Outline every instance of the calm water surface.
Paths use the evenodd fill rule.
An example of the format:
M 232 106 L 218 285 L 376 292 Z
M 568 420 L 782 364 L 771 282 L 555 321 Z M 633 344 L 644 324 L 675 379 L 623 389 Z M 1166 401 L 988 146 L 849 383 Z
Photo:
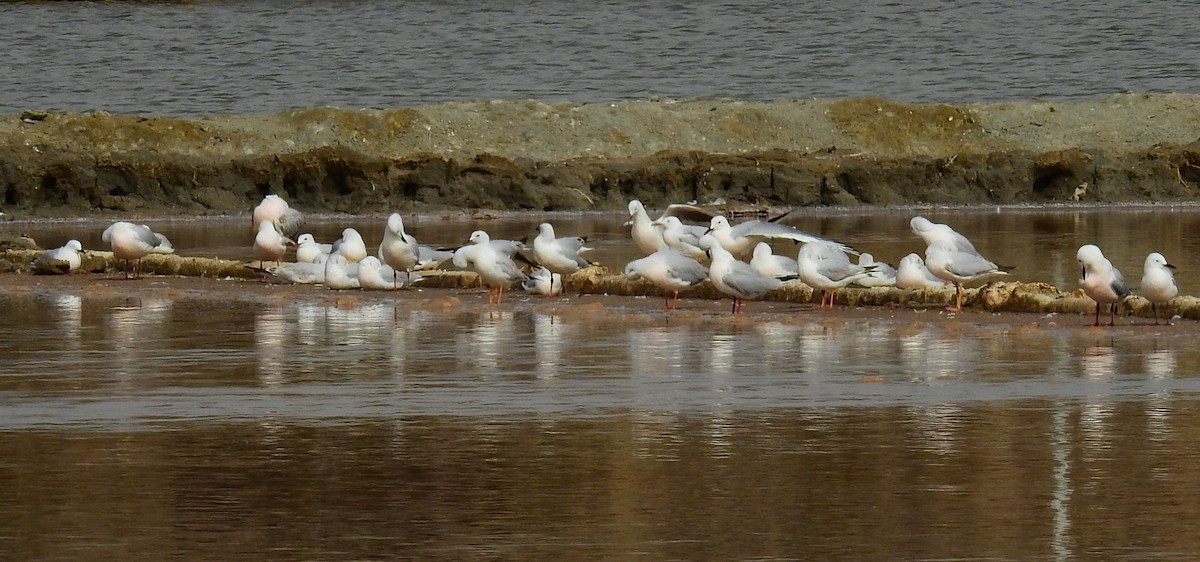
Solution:
M 630 0 L 498 2 L 302 2 L 258 0 L 239 2 L 14 2 L 0 8 L 0 71 L 5 77 L 0 113 L 42 108 L 178 115 L 265 113 L 300 106 L 399 107 L 462 100 L 517 99 L 601 101 L 659 96 L 678 98 L 716 97 L 755 100 L 877 96 L 915 102 L 974 102 L 1036 98 L 1077 99 L 1130 91 L 1196 92 L 1200 46 L 1193 3 L 1168 0 L 1080 0 L 1067 3 L 966 1 L 949 3 L 748 1 L 639 2 Z
M 239 302 L 171 290 L 169 280 L 154 277 L 117 290 L 41 290 L 0 293 L 0 548 L 13 559 L 343 559 L 388 558 L 477 559 L 1194 559 L 1200 555 L 1197 430 L 1200 425 L 1200 358 L 1191 323 L 1093 330 L 1080 318 L 1021 315 L 1013 321 L 902 310 L 829 317 L 756 302 L 740 320 L 698 303 L 665 317 L 641 300 L 587 296 L 547 302 L 518 296 L 499 309 L 434 306 L 450 292 L 430 290 L 414 299 L 271 298 Z M 1139 224 L 1146 245 L 1194 227 L 1195 211 L 1107 211 L 1090 213 L 960 213 L 955 216 L 987 251 L 1009 258 L 1022 248 L 1073 246 L 1075 236 L 1128 242 Z M 889 237 L 902 218 L 873 214 L 800 218 L 826 234 L 857 232 L 865 250 Z M 190 223 L 200 252 L 225 244 L 199 221 Z M 1196 261 L 1195 249 L 1178 239 L 1166 254 L 1185 268 Z M 604 233 L 613 221 L 585 216 L 570 224 Z M 411 230 L 454 239 L 458 234 L 417 222 Z M 517 232 L 536 219 L 486 223 Z

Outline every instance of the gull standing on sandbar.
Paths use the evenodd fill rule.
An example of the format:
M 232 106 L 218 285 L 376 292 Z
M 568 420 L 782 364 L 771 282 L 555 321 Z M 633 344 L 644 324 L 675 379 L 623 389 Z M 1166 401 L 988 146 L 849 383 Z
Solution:
M 1115 316 L 1117 305 L 1132 295 L 1121 272 L 1112 265 L 1097 246 L 1089 244 L 1080 247 L 1077 253 L 1077 260 L 1082 268 L 1080 286 L 1087 295 L 1096 302 L 1095 320 L 1093 326 L 1100 326 L 1099 316 L 1102 303 L 1110 305 L 1110 326 L 1115 325 Z
M 127 261 L 134 260 L 134 278 L 140 277 L 140 260 L 145 256 L 151 253 L 171 253 L 175 252 L 166 236 L 153 232 L 147 225 L 137 225 L 123 221 L 118 221 L 109 226 L 102 234 L 102 240 L 109 243 L 115 258 Z M 126 278 L 129 278 L 129 271 L 125 270 Z
M 1139 291 L 1142 296 L 1151 302 L 1155 325 L 1159 324 L 1156 310 L 1157 304 L 1162 303 L 1167 311 L 1167 321 L 1169 325 L 1171 320 L 1169 305 L 1171 300 L 1175 298 L 1179 293 L 1172 270 L 1176 267 L 1169 263 L 1162 254 L 1156 252 L 1148 255 L 1144 264 L 1144 272 Z
M 700 245 L 710 253 L 709 279 L 719 291 L 733 297 L 732 315 L 741 312 L 744 299 L 753 299 L 779 287 L 783 282 L 779 279 L 763 275 L 748 264 L 737 259 L 710 234 L 700 238 Z
M 664 247 L 648 256 L 629 262 L 624 269 L 624 276 L 631 281 L 643 279 L 665 291 L 663 309 L 678 309 L 679 291 L 696 286 L 708 278 L 709 269 L 695 260 L 672 248 Z M 673 304 L 670 298 L 673 294 L 674 299 Z
M 524 249 L 524 245 L 519 242 L 508 240 L 491 240 L 486 231 L 478 230 L 471 234 L 468 244 L 455 251 L 452 262 L 457 267 L 465 269 L 470 268 L 478 274 L 483 284 L 489 287 L 488 304 L 498 304 L 502 301 L 504 290 L 519 282 L 524 281 L 527 277 L 514 262 L 514 258 L 520 250 Z
M 963 284 L 972 282 L 999 275 L 1008 275 L 1006 269 L 986 259 L 978 253 L 970 241 L 947 225 L 934 223 L 923 217 L 917 216 L 910 220 L 910 226 L 913 232 L 922 238 L 927 244 L 925 261 L 929 271 L 939 278 L 955 284 L 955 305 L 946 309 L 951 312 L 962 311 Z

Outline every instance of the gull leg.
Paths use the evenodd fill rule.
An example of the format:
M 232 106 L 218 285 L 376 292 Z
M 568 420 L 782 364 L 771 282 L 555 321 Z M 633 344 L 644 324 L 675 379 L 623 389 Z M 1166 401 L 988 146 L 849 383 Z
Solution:
M 1101 306 L 1099 302 L 1096 303 L 1096 307 L 1095 320 L 1093 326 L 1096 327 L 1100 326 L 1099 320 L 1100 308 Z
M 962 294 L 962 286 L 957 281 L 955 284 L 956 293 L 955 291 L 955 301 L 956 303 L 954 307 L 948 307 L 946 311 L 953 312 L 960 312 L 962 308 L 961 306 Z
M 672 306 L 673 311 L 678 309 L 679 297 L 679 291 L 674 291 L 674 298 Z

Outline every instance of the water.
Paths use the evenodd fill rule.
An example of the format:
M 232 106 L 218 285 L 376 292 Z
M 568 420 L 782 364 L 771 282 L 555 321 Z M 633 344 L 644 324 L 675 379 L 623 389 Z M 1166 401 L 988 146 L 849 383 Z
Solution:
M 187 116 L 262 113 L 300 106 L 402 107 L 456 100 L 520 99 L 600 101 L 624 99 L 717 97 L 753 100 L 875 96 L 911 102 L 971 102 L 1043 98 L 1078 99 L 1128 91 L 1195 92 L 1200 40 L 1193 28 L 1194 5 L 1176 1 L 978 2 L 925 4 L 861 2 L 730 2 L 650 3 L 619 0 L 600 2 L 304 2 L 276 0 L 247 2 L 141 3 L 81 2 L 6 3 L 0 11 L 1 70 L 6 79 L 0 114 L 36 108 Z
M 817 313 L 793 304 L 749 302 L 746 317 L 730 317 L 726 303 L 684 301 L 681 312 L 663 316 L 654 298 L 578 296 L 555 300 L 515 296 L 499 309 L 485 306 L 480 292 L 431 289 L 399 295 L 247 288 L 236 282 L 212 282 L 204 292 L 167 278 L 104 282 L 95 281 L 0 290 L 0 550 L 15 559 L 378 559 L 983 559 L 1196 558 L 1200 553 L 1193 514 L 1197 512 L 1195 427 L 1200 427 L 1200 359 L 1191 322 L 1092 329 L 1086 317 L 966 314 L 880 309 Z M 1081 211 L 1014 210 L 928 213 L 973 234 L 982 251 L 1010 258 L 1043 247 L 1030 269 L 1047 276 L 1078 236 L 1096 236 L 1124 261 L 1166 242 L 1173 262 L 1195 264 L 1198 250 L 1181 234 L 1195 230 L 1196 208 Z M 906 219 L 894 213 L 812 213 L 795 218 L 799 224 L 885 254 L 911 249 L 903 242 L 883 244 Z M 175 221 L 182 251 L 218 255 L 250 238 L 224 221 Z M 479 226 L 503 232 L 528 232 L 539 218 L 518 216 L 497 222 L 411 220 L 413 232 L 450 239 Z M 616 260 L 618 217 L 585 215 L 562 221 L 565 229 L 589 230 Z M 79 222 L 34 225 L 46 237 L 68 235 Z M 347 222 L 375 223 L 360 216 L 320 223 L 330 232 Z

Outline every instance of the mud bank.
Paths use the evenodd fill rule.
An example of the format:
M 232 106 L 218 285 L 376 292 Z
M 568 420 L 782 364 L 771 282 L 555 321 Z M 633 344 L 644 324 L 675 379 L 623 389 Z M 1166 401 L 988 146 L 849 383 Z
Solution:
M 993 282 L 965 291 L 964 306 L 968 311 L 985 312 L 1086 314 L 1094 312 L 1095 303 L 1079 290 L 1067 292 L 1045 283 Z M 151 254 L 142 259 L 141 272 L 169 285 L 173 279 L 202 277 L 237 282 L 271 279 L 252 262 L 156 254 Z M 62 283 L 67 279 L 121 278 L 127 265 L 113 257 L 110 252 L 86 251 L 81 270 L 68 276 L 36 276 L 31 274 L 31 263 L 41 252 L 34 250 L 11 249 L 0 253 L 0 272 L 7 280 L 0 283 L 5 286 Z M 954 288 L 903 289 L 883 288 L 846 288 L 837 293 L 837 303 L 842 306 L 859 307 L 885 307 L 918 309 L 949 306 L 954 300 Z M 645 281 L 630 282 L 619 271 L 597 266 L 578 271 L 564 280 L 564 294 L 662 297 L 662 292 Z M 424 278 L 418 285 L 423 289 L 472 289 L 481 287 L 478 276 L 472 272 L 434 270 L 422 272 Z M 767 294 L 758 300 L 793 303 L 817 303 L 820 297 L 811 288 L 799 283 L 791 283 Z M 1190 296 L 1180 296 L 1171 303 L 1171 313 L 1192 320 L 1200 320 L 1200 299 Z M 679 293 L 682 299 L 729 300 L 706 281 L 693 289 Z M 1134 296 L 1123 305 L 1121 314 L 1150 318 L 1153 311 L 1148 300 Z M 338 293 L 360 293 L 364 291 L 339 291 Z M 1164 310 L 1157 311 L 1162 318 Z
M 1183 200 L 1200 198 L 1200 96 L 1130 94 L 1072 103 L 1031 102 L 953 106 L 901 104 L 879 99 L 781 101 L 768 103 L 710 100 L 670 101 L 656 100 L 587 104 L 510 101 L 459 103 L 391 110 L 297 109 L 264 116 L 225 116 L 191 120 L 98 113 L 80 114 L 33 110 L 0 118 L 0 209 L 9 216 L 74 216 L 91 213 L 158 215 L 246 213 L 264 194 L 282 194 L 300 209 L 319 212 L 433 211 L 454 208 L 517 210 L 618 210 L 634 197 L 651 203 L 718 200 L 771 206 L 1043 203 L 1074 200 L 1104 202 Z

